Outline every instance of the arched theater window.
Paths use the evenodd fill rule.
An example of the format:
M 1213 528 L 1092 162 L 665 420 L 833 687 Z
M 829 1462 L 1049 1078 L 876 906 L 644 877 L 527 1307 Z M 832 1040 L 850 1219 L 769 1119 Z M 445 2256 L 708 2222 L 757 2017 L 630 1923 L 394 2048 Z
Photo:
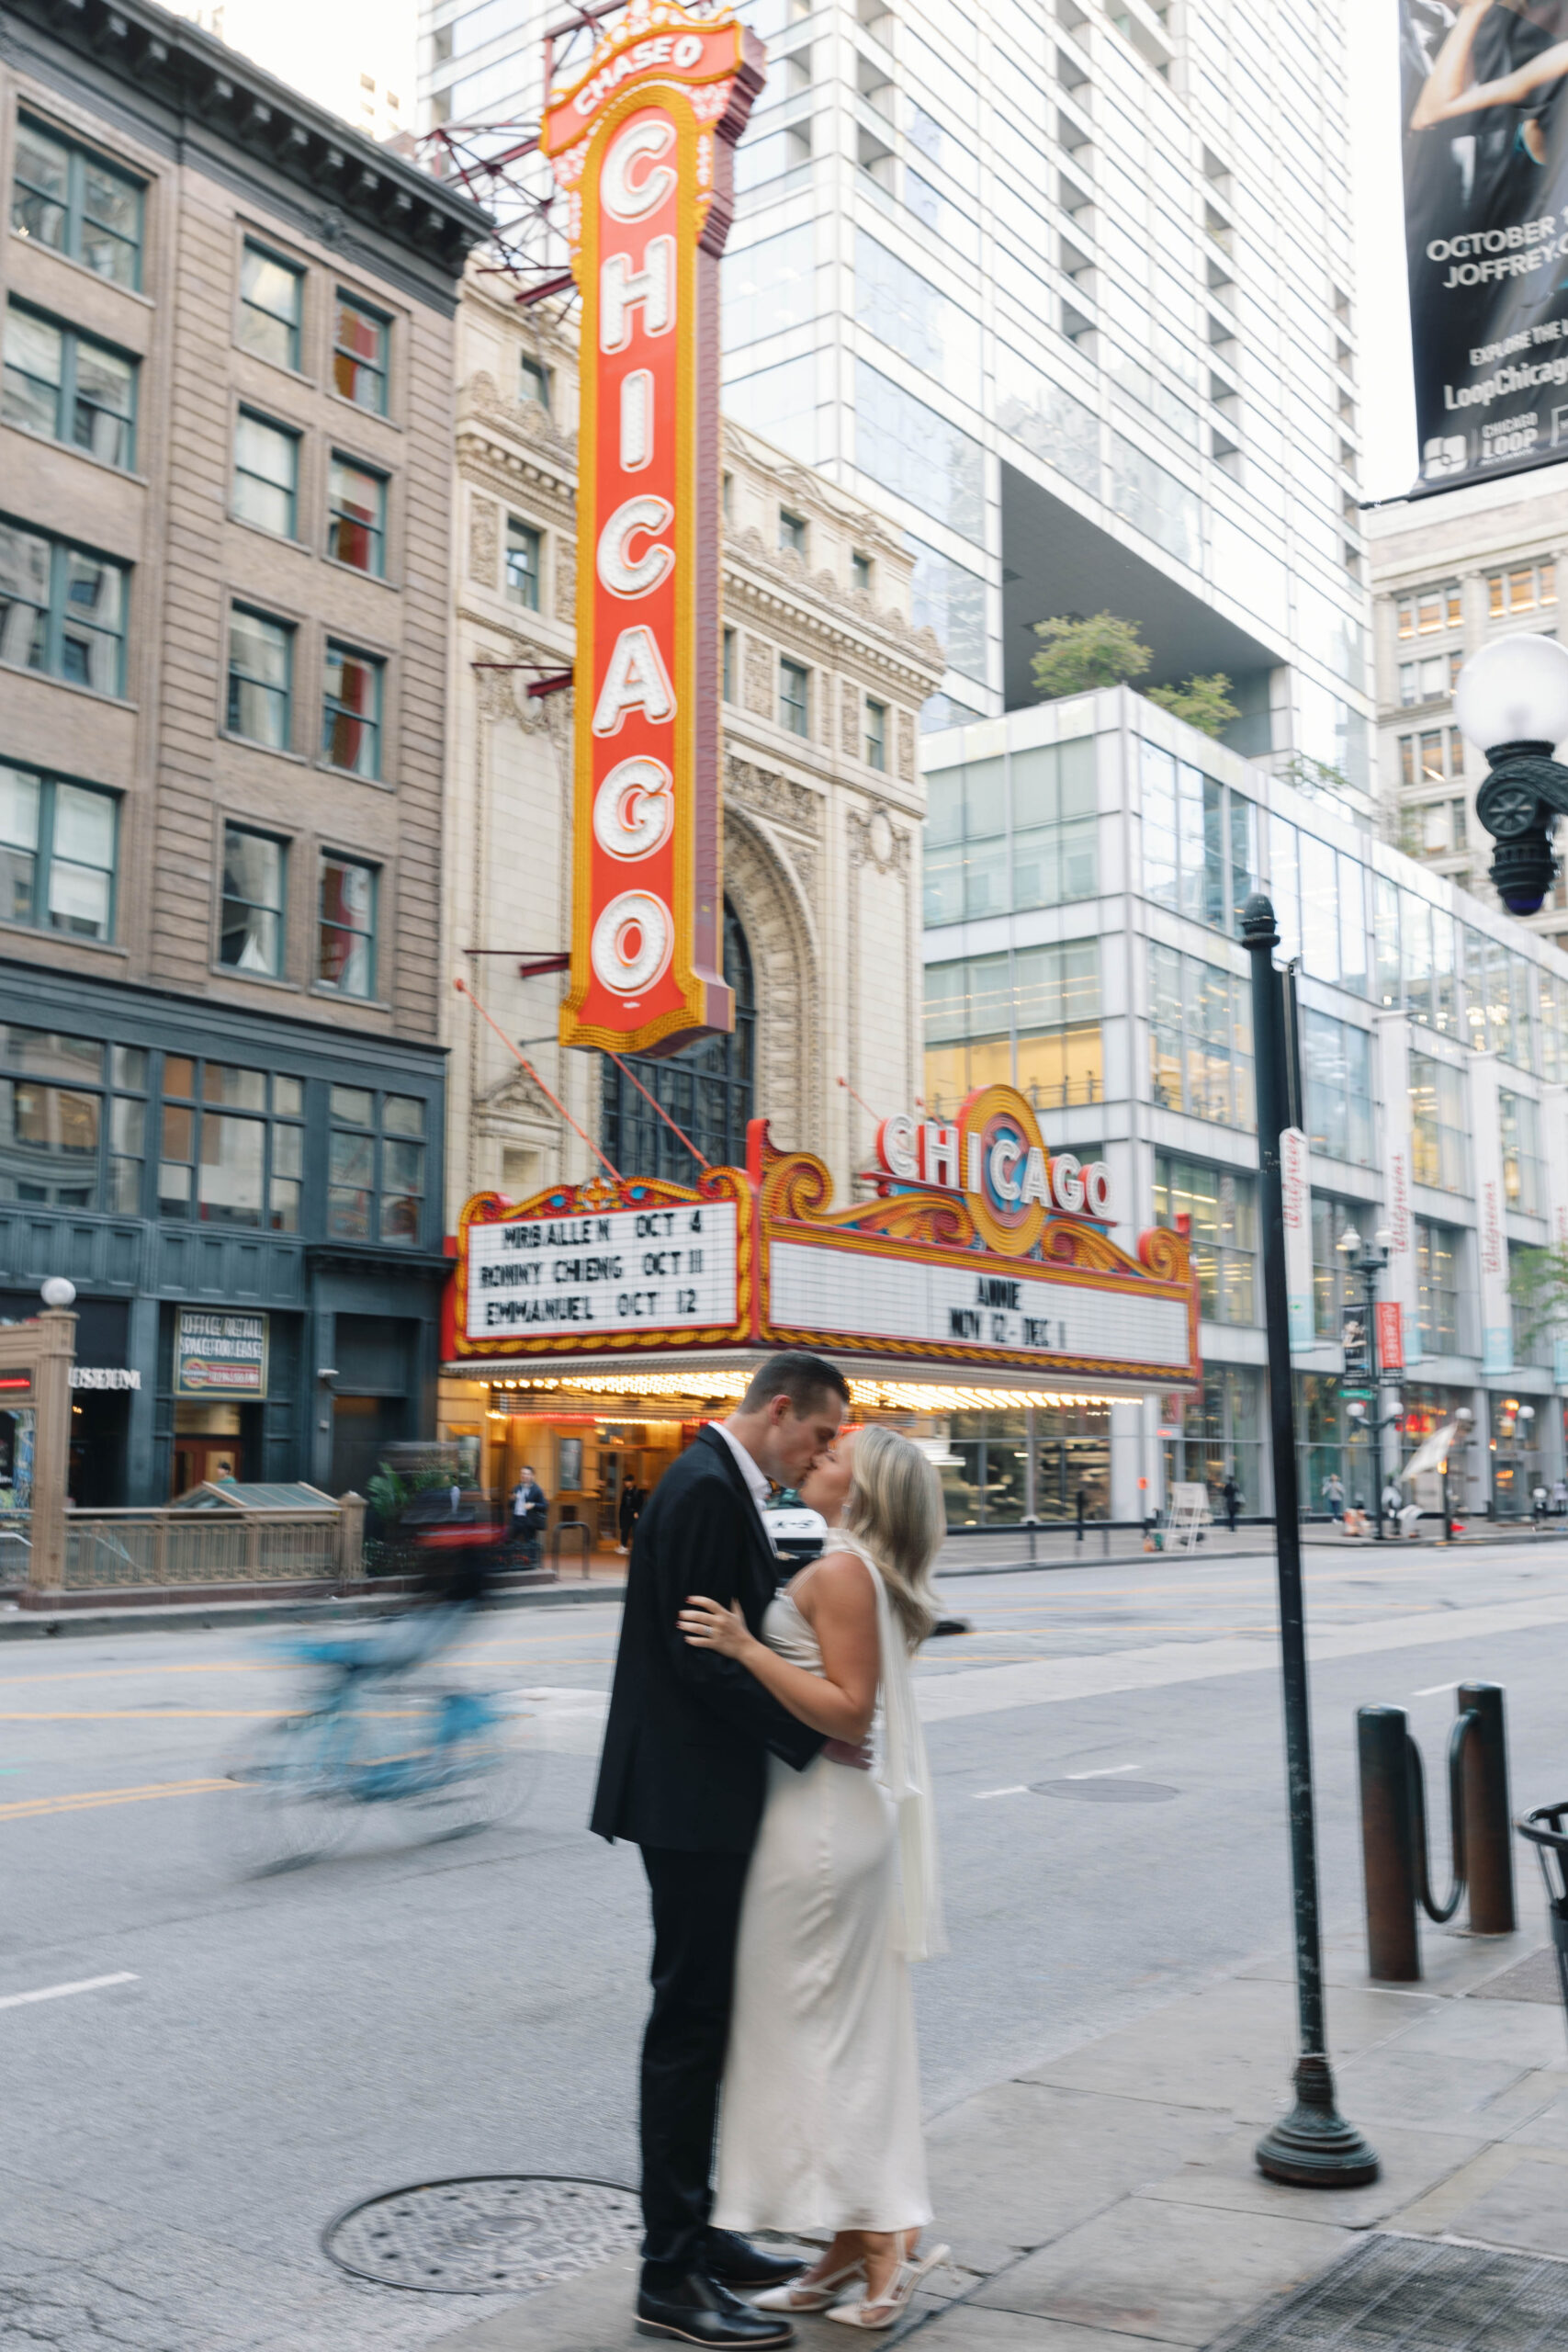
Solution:
M 741 926 L 728 899 L 725 900 L 724 975 L 736 998 L 736 1027 L 730 1036 L 705 1039 L 668 1058 L 628 1057 L 639 1081 L 712 1165 L 743 1165 L 747 1123 L 754 1114 L 756 1004 L 751 956 Z M 603 1141 L 607 1156 L 625 1177 L 652 1176 L 690 1185 L 701 1172 L 695 1159 L 607 1055 L 603 1061 Z

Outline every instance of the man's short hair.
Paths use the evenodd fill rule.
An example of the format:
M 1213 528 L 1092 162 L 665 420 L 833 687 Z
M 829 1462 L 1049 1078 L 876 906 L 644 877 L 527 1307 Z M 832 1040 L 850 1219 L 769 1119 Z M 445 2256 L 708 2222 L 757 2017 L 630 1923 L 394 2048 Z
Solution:
M 787 1396 L 795 1418 L 803 1419 L 828 1393 L 836 1395 L 846 1407 L 851 1401 L 849 1385 L 841 1370 L 828 1360 L 807 1351 L 786 1351 L 769 1357 L 752 1376 L 739 1407 L 746 1413 L 762 1412 L 777 1396 Z

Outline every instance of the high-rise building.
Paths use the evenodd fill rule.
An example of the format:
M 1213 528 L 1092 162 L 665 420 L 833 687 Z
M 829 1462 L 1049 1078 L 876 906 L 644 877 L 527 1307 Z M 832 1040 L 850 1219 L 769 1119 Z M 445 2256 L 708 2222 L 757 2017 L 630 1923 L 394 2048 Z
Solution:
M 1487 773 L 1484 758 L 1463 740 L 1453 718 L 1453 691 L 1463 662 L 1498 636 L 1512 633 L 1559 634 L 1559 582 L 1568 582 L 1568 493 L 1555 469 L 1475 482 L 1430 498 L 1388 500 L 1367 511 L 1366 526 L 1373 588 L 1380 775 L 1384 828 L 1404 850 L 1495 906 L 1488 876 L 1493 844 L 1475 817 L 1475 792 Z M 1543 909 L 1527 923 L 1568 948 L 1568 882 L 1560 876 Z
M 917 560 L 917 610 L 947 646 L 950 670 L 928 718 L 935 726 L 1031 702 L 1034 622 L 1109 609 L 1138 625 L 1155 656 L 1145 686 L 1224 671 L 1240 711 L 1227 740 L 1247 757 L 1315 762 L 1366 787 L 1370 752 L 1362 558 L 1356 524 L 1357 409 L 1343 46 L 1338 6 L 1303 9 L 1266 0 L 1193 0 L 1184 6 L 951 0 L 748 0 L 741 11 L 769 43 L 771 74 L 737 159 L 738 215 L 726 256 L 725 411 L 895 515 Z M 539 108 L 547 6 L 532 0 L 427 0 L 421 17 L 421 122 L 526 120 Z

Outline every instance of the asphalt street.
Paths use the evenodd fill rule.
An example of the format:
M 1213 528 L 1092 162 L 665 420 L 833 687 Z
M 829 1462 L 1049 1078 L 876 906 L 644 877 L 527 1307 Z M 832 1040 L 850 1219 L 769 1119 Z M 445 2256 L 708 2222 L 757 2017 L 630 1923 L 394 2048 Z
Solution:
M 617 1611 L 582 1606 L 490 1618 L 460 1668 L 475 1686 L 512 1693 L 519 1733 L 540 1756 L 533 1798 L 516 1824 L 442 1844 L 392 1809 L 367 1815 L 334 1857 L 279 1879 L 242 1879 L 231 1863 L 238 1789 L 221 1776 L 236 1743 L 291 1703 L 302 1680 L 269 1630 L 120 1635 L 0 1647 L 0 2339 L 63 2348 L 127 2342 L 164 2352 L 357 2352 L 422 2344 L 488 2306 L 352 2283 L 323 2260 L 318 2233 L 342 2208 L 379 2189 L 454 2174 L 518 2172 L 634 2178 L 633 2087 L 648 1944 L 638 1859 L 589 1838 L 584 1828 Z M 918 1973 L 928 2112 L 1136 2017 L 1291 1935 L 1271 1563 L 1197 1556 L 962 1580 L 951 1598 L 974 1630 L 933 1644 L 919 1670 L 942 1811 L 952 1954 Z M 1471 1552 L 1313 1548 L 1308 1578 L 1325 1911 L 1331 1928 L 1359 1920 L 1352 1711 L 1366 1700 L 1407 1705 L 1436 1773 L 1461 1677 L 1507 1686 L 1516 1809 L 1568 1795 L 1568 1545 L 1522 1543 Z

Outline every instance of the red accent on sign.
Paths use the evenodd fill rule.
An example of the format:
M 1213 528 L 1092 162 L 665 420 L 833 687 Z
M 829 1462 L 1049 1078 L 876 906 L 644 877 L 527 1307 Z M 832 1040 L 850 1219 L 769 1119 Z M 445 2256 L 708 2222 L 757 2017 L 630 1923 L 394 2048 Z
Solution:
M 674 1051 L 695 1035 L 733 1029 L 733 998 L 724 980 L 719 691 L 719 259 L 730 222 L 734 147 L 764 77 L 761 43 L 730 17 L 694 18 L 674 0 L 635 0 L 574 85 L 551 96 L 539 140 L 563 194 L 572 267 L 582 293 L 571 980 L 559 1017 L 562 1044 L 625 1052 Z
M 1396 1302 L 1379 1302 L 1376 1308 L 1377 1320 L 1378 1356 L 1381 1368 L 1384 1370 L 1404 1370 L 1404 1364 L 1401 1308 Z
M 0 1391 L 29 1390 L 32 1385 L 29 1373 L 12 1375 L 0 1375 Z

